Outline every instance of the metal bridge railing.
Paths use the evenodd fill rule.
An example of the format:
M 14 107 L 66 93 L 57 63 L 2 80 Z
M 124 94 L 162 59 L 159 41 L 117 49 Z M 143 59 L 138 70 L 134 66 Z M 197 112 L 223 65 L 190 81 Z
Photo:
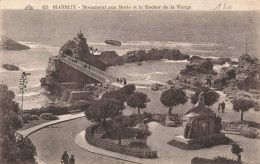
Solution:
M 108 73 L 90 65 L 74 58 L 66 55 L 62 55 L 64 56 L 59 57 L 60 60 L 65 63 L 86 74 L 95 79 L 99 81 L 105 83 L 107 79 L 108 80 L 111 82 L 117 82 L 118 78 Z

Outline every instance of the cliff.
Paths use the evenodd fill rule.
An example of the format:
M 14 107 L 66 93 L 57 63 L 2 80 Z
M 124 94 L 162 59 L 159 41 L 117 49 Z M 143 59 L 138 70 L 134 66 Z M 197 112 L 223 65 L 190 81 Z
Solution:
M 7 50 L 25 50 L 30 49 L 30 47 L 23 45 L 5 36 L 1 35 L 0 36 L 0 49 Z
M 137 62 L 148 61 L 164 59 L 173 60 L 185 60 L 190 58 L 190 56 L 185 54 L 182 54 L 179 50 L 175 49 L 161 49 L 163 50 L 156 49 L 152 49 L 150 50 L 146 50 L 130 51 L 126 54 L 122 56 L 123 61 L 127 63 Z

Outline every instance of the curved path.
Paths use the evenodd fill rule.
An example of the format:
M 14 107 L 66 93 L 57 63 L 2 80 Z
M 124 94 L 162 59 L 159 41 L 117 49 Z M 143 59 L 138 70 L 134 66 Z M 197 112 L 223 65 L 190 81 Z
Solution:
M 76 163 L 81 164 L 114 164 L 127 163 L 127 162 L 108 157 L 101 155 L 94 154 L 84 150 L 77 146 L 75 142 L 75 137 L 82 131 L 87 127 L 93 124 L 85 118 L 80 118 L 75 120 L 65 122 L 53 125 L 47 127 L 30 135 L 29 137 L 35 145 L 37 150 L 37 158 L 49 164 L 59 164 L 62 155 L 65 150 L 67 150 L 69 155 L 75 155 Z

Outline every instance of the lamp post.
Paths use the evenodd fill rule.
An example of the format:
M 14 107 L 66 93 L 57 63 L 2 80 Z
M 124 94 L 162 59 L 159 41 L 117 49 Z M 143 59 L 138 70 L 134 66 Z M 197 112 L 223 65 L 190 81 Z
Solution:
M 20 91 L 22 94 L 22 100 L 21 109 L 23 112 L 23 95 L 25 91 L 27 91 L 26 87 L 27 89 L 27 82 L 28 84 L 27 79 L 27 77 L 25 72 L 22 73 L 19 83 L 20 81 L 19 89 L 20 87 Z

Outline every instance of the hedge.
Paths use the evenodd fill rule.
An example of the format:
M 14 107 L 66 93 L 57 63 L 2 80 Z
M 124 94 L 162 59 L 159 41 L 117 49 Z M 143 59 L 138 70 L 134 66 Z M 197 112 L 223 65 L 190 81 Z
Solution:
M 130 148 L 126 146 L 122 145 L 120 145 L 104 141 L 101 139 L 94 137 L 94 131 L 101 125 L 96 124 L 87 128 L 85 132 L 85 138 L 89 144 L 99 147 L 106 150 L 115 152 L 132 156 L 140 158 L 156 158 L 157 156 L 157 151 L 147 150 L 147 147 L 146 149 L 138 148 Z

